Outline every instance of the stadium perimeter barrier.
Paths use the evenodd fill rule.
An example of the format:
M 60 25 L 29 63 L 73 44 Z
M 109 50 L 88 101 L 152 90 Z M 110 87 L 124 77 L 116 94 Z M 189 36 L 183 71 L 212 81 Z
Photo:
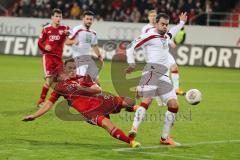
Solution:
M 240 32 L 239 28 L 218 27 L 204 26 L 185 26 L 186 38 L 185 44 L 177 46 L 177 48 L 170 50 L 179 65 L 181 65 L 215 67 L 230 68 L 240 68 Z M 39 56 L 40 54 L 37 44 L 38 38 L 44 25 L 50 22 L 50 19 L 28 18 L 4 17 L 0 17 L 0 54 L 6 54 L 28 56 Z M 125 55 L 125 49 L 129 42 L 140 35 L 141 28 L 146 24 L 140 23 L 105 22 L 94 22 L 92 28 L 96 31 L 98 36 L 100 49 L 105 59 L 111 60 L 114 55 L 117 54 Z M 70 26 L 71 28 L 82 23 L 80 20 L 63 20 L 63 23 Z M 136 52 L 136 61 L 140 62 L 144 61 L 143 51 L 141 49 Z M 71 47 L 65 46 L 64 51 L 64 56 L 69 57 L 71 56 Z

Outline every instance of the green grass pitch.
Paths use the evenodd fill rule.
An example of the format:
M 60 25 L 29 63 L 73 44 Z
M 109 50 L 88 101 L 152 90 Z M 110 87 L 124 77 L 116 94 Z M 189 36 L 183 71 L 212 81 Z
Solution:
M 137 139 L 142 145 L 142 149 L 123 149 L 129 146 L 109 136 L 107 132 L 100 128 L 78 121 L 63 121 L 56 117 L 53 109 L 42 117 L 32 122 L 22 122 L 21 120 L 24 116 L 36 111 L 35 104 L 38 98 L 43 80 L 43 71 L 40 57 L 23 57 L 0 55 L 0 118 L 0 159 L 16 160 L 39 159 L 62 159 L 66 160 L 75 159 L 119 159 L 123 160 L 134 159 L 184 159 L 196 160 L 209 159 L 236 159 L 240 159 L 240 73 L 239 69 L 225 69 L 194 67 L 180 67 L 181 85 L 183 89 L 197 88 L 203 93 L 203 101 L 198 106 L 192 106 L 186 103 L 183 97 L 179 97 L 181 107 L 179 115 L 171 133 L 175 140 L 176 140 L 184 145 L 180 147 L 163 147 L 159 145 L 159 139 L 163 125 L 162 116 L 166 110 L 166 107 L 159 108 L 154 101 L 148 112 L 146 121 L 141 125 Z M 126 132 L 130 129 L 132 121 L 133 114 L 127 114 L 124 110 L 121 114 L 111 116 L 112 121 Z M 115 92 L 110 80 L 110 63 L 106 62 L 105 66 L 100 75 L 102 87 L 105 91 Z

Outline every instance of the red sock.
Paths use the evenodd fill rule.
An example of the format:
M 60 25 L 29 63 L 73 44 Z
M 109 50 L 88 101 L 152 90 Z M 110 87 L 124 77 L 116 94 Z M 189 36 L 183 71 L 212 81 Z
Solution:
M 42 88 L 42 91 L 40 97 L 41 99 L 45 100 L 47 94 L 49 89 L 49 86 L 45 84 L 44 84 Z
M 130 143 L 130 138 L 128 136 L 127 137 L 123 131 L 117 128 L 113 128 L 110 134 L 111 134 L 111 136 L 115 138 L 123 141 L 127 143 Z

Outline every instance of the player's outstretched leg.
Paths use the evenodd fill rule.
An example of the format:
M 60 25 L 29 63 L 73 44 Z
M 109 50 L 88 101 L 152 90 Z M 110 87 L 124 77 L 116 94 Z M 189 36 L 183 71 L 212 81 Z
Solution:
M 178 101 L 175 99 L 169 99 L 167 103 L 168 109 L 165 114 L 164 126 L 163 129 L 162 135 L 160 139 L 160 143 L 164 145 L 180 145 L 180 143 L 173 141 L 169 136 L 171 128 L 175 120 L 176 115 L 178 111 L 179 105 L 178 106 Z
M 101 117 L 98 117 L 97 122 L 98 126 L 102 127 L 103 128 L 108 131 L 109 134 L 113 137 L 129 144 L 131 146 L 129 147 L 135 148 L 140 147 L 140 143 L 132 140 L 120 129 L 114 126 L 110 120 L 110 119 L 107 118 L 103 116 L 99 116 Z
M 129 132 L 129 136 L 132 140 L 133 139 L 136 137 L 137 133 L 137 131 L 141 123 L 144 119 L 145 113 L 151 103 L 152 99 L 150 98 L 143 98 L 142 103 L 141 101 L 140 106 L 137 107 L 135 114 L 134 119 L 131 130 Z
M 41 107 L 42 103 L 44 102 L 50 87 L 52 83 L 52 78 L 51 77 L 47 77 L 43 86 L 42 89 L 40 96 L 40 97 L 37 103 L 37 107 Z
M 46 83 L 45 82 L 42 88 L 41 95 L 40 93 L 40 98 L 39 98 L 37 103 L 37 107 L 41 107 L 41 104 L 44 102 L 47 95 L 49 89 L 49 85 Z

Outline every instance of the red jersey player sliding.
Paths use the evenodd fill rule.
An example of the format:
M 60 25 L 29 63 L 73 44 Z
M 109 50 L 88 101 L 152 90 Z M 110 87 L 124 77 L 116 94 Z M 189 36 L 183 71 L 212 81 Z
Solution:
M 53 79 L 54 74 L 57 74 L 63 70 L 63 66 L 62 57 L 64 44 L 65 40 L 68 35 L 69 31 L 69 27 L 61 24 L 62 15 L 62 11 L 59 9 L 53 9 L 51 18 L 52 20 L 51 24 L 46 25 L 43 29 L 38 42 L 39 49 L 42 51 L 43 57 L 43 64 L 45 76 L 45 82 L 42 88 L 42 91 L 39 99 L 37 103 L 38 107 L 39 106 L 44 102 L 49 89 L 51 87 Z
M 139 142 L 134 141 L 130 138 L 121 130 L 114 126 L 108 117 L 110 113 L 111 114 L 120 112 L 122 108 L 126 108 L 129 111 L 133 111 L 134 102 L 132 99 L 124 97 L 107 95 L 101 94 L 101 88 L 94 82 L 92 80 L 89 76 L 82 76 L 78 77 L 76 74 L 76 67 L 73 59 L 65 61 L 64 68 L 64 75 L 61 75 L 61 78 L 65 77 L 64 80 L 58 81 L 49 99 L 43 103 L 41 108 L 33 114 L 25 117 L 22 121 L 31 121 L 41 116 L 49 110 L 50 110 L 59 97 L 62 96 L 69 102 L 69 104 L 79 112 L 80 112 L 86 121 L 96 125 L 105 129 L 113 137 L 128 143 L 131 147 L 135 148 L 140 146 Z

